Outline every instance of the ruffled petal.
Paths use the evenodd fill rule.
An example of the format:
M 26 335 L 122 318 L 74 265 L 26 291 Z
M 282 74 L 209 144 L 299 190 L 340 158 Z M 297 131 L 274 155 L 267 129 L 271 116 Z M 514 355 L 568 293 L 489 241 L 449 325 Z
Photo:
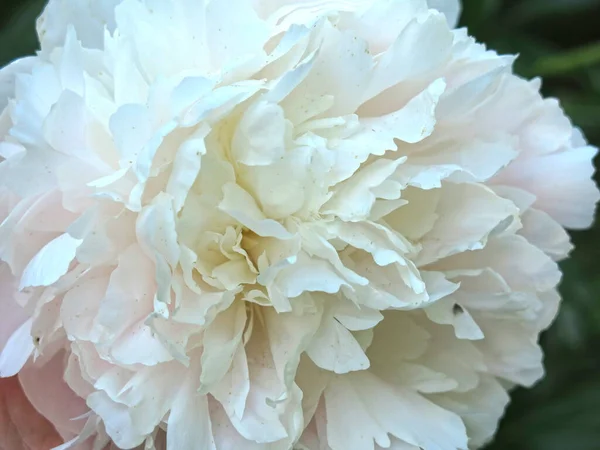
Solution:
M 385 449 L 391 445 L 389 434 L 410 444 L 427 449 L 467 449 L 466 431 L 459 417 L 439 407 L 417 394 L 408 390 L 391 386 L 368 372 L 361 372 L 338 377 L 330 383 L 325 392 L 325 406 L 327 413 L 327 439 L 332 450 L 374 448 L 375 443 Z M 344 425 L 349 422 L 362 424 L 358 429 L 349 429 Z M 348 419 L 349 414 L 353 419 Z M 430 428 L 435 426 L 435 431 Z

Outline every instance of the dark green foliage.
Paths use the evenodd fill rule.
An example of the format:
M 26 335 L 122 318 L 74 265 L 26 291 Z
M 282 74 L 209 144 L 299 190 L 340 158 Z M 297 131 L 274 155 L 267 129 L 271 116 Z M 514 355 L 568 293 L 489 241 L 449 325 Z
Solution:
M 600 450 L 600 223 L 591 230 L 572 234 L 577 247 L 570 260 L 562 264 L 565 274 L 561 289 L 564 299 L 561 313 L 553 327 L 543 337 L 548 377 L 533 389 L 516 391 L 495 443 L 490 446 L 489 450 Z M 463 0 L 464 8 L 462 23 L 479 39 L 500 52 L 521 54 L 516 66 L 517 72 L 526 77 L 544 76 L 544 94 L 558 97 L 575 124 L 583 128 L 592 144 L 600 145 L 600 0 Z M 45 0 L 3 0 L 0 4 L 0 66 L 21 55 L 33 53 L 36 48 L 34 21 Z

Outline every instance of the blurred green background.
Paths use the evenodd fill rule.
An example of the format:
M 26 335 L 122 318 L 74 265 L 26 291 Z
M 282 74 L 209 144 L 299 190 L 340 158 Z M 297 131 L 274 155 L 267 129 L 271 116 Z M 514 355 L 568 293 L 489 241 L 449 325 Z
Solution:
M 532 390 L 517 390 L 495 442 L 489 446 L 489 450 L 600 450 L 600 223 L 590 231 L 571 233 L 577 247 L 570 260 L 562 264 L 565 274 L 561 289 L 564 299 L 562 310 L 554 326 L 542 337 L 546 353 L 547 377 Z M 561 99 L 563 106 L 575 124 L 582 128 L 593 145 L 600 146 L 600 0 L 463 0 L 464 8 L 462 22 L 479 40 L 502 53 L 520 54 L 515 71 L 526 77 L 542 76 L 544 80 L 544 93 Z M 46 0 L 2 0 L 0 4 L 0 67 L 19 56 L 35 52 L 37 44 L 33 25 Z

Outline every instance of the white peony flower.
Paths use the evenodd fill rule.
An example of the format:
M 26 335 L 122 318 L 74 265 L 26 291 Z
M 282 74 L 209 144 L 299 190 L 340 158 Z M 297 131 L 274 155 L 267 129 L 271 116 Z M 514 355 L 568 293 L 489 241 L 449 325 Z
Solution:
M 51 0 L 38 24 L 41 52 L 4 68 L 0 74 L 0 177 L 1 377 L 17 375 L 29 400 L 66 440 L 61 449 L 116 447 L 179 450 L 374 450 L 448 450 L 478 448 L 492 437 L 513 385 L 532 386 L 544 373 L 537 338 L 557 314 L 560 273 L 557 264 L 571 249 L 565 228 L 589 227 L 599 195 L 591 178 L 595 151 L 565 117 L 556 101 L 541 99 L 538 81 L 528 82 L 511 74 L 512 59 L 487 50 L 455 26 L 459 7 L 457 0 L 138 0 Z

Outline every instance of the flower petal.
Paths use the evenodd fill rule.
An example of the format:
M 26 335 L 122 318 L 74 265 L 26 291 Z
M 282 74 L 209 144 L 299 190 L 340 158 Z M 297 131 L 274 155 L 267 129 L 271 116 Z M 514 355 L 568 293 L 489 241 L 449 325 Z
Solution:
M 391 386 L 368 372 L 364 371 L 358 373 L 339 376 L 331 382 L 325 391 L 325 402 L 327 414 L 327 440 L 333 450 L 361 450 L 367 448 L 374 448 L 375 443 L 384 448 L 389 448 L 391 443 L 389 434 L 411 444 L 427 450 L 448 449 L 446 450 L 467 449 L 467 437 L 465 428 L 458 416 L 439 407 L 417 394 L 409 390 Z M 352 423 L 361 423 L 357 428 L 348 427 Z
M 67 272 L 71 263 L 82 240 L 71 237 L 68 233 L 64 233 L 44 246 L 29 263 L 25 269 L 21 278 L 19 289 L 21 290 L 27 287 L 48 286 L 54 283 Z

